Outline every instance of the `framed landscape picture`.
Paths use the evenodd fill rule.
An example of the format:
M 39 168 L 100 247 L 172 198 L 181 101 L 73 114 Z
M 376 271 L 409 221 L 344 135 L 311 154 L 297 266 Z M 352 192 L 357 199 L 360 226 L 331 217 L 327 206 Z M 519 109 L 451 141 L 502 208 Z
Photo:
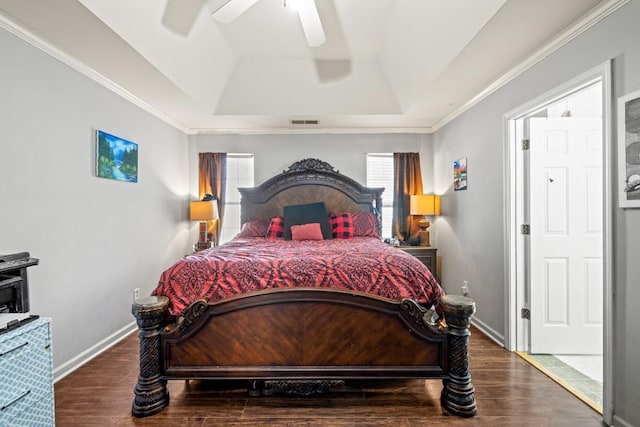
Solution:
M 617 111 L 618 119 L 618 166 L 619 172 L 618 176 L 619 202 L 619 207 L 640 207 L 640 91 L 637 91 L 619 98 Z
M 454 161 L 454 191 L 467 190 L 467 158 L 462 158 Z
M 99 177 L 128 182 L 138 182 L 138 144 L 132 142 L 105 132 L 98 129 L 96 139 L 96 175 Z

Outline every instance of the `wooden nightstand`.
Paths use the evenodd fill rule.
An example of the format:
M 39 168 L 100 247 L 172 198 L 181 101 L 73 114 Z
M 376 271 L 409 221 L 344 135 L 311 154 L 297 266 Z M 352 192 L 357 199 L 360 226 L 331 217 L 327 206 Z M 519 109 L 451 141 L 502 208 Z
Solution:
M 437 248 L 429 246 L 400 246 L 398 248 L 410 254 L 419 259 L 422 263 L 426 265 L 440 283 L 440 279 L 437 274 L 436 263 L 436 258 Z

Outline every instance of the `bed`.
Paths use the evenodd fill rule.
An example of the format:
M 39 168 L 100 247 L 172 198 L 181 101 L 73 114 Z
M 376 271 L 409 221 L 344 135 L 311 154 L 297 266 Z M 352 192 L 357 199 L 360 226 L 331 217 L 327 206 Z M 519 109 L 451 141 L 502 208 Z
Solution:
M 257 398 L 277 392 L 307 395 L 325 392 L 350 380 L 423 378 L 442 380 L 441 406 L 445 413 L 469 418 L 476 413 L 474 390 L 468 368 L 468 341 L 470 320 L 475 310 L 475 302 L 462 296 L 445 295 L 427 268 L 409 255 L 380 241 L 375 232 L 360 225 L 365 235 L 331 241 L 298 239 L 288 240 L 241 234 L 231 242 L 212 249 L 187 256 L 163 273 L 153 296 L 134 301 L 132 312 L 138 324 L 140 343 L 140 369 L 132 409 L 133 416 L 144 417 L 158 413 L 169 404 L 167 380 L 246 380 L 249 395 Z M 241 189 L 241 220 L 244 225 L 270 220 L 269 233 L 273 232 L 273 221 L 292 208 L 322 203 L 327 212 L 362 218 L 379 217 L 382 188 L 366 188 L 318 159 L 305 159 L 256 187 Z M 389 263 L 380 267 L 375 264 L 379 256 Z M 287 228 L 300 236 L 301 230 L 287 224 Z

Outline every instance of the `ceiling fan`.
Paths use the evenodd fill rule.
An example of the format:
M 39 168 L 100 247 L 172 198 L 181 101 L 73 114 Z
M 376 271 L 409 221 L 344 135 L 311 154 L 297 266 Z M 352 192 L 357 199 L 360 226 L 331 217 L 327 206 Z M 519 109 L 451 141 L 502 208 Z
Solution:
M 316 5 L 314 0 L 284 0 L 284 7 L 290 7 L 297 11 L 307 42 L 310 47 L 316 47 L 320 46 L 326 42 L 326 38 Z M 243 13 L 256 3 L 259 0 L 207 0 L 206 3 L 212 15 L 218 22 L 225 23 L 231 23 Z

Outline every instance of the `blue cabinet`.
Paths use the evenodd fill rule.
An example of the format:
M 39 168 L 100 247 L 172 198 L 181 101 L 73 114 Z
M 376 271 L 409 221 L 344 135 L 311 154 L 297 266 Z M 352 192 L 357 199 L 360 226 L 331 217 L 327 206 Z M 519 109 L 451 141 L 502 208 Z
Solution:
M 50 319 L 44 318 L 38 318 L 10 331 L 0 334 L 0 426 L 11 426 L 48 427 L 55 425 L 54 409 L 53 370 L 50 324 Z

